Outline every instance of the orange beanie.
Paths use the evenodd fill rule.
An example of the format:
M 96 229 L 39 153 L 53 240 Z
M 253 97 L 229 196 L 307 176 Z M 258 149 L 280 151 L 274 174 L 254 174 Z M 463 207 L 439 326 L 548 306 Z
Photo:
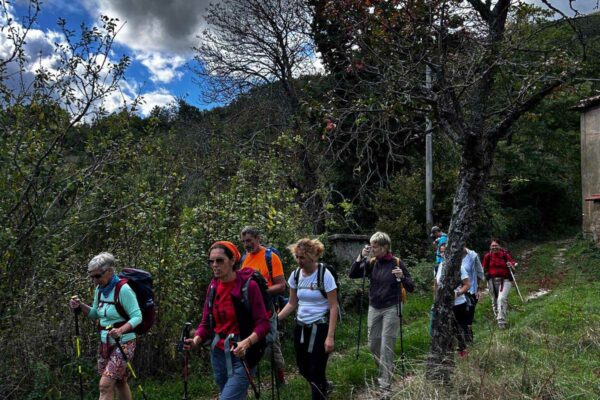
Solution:
M 241 255 L 239 251 L 235 245 L 232 242 L 228 241 L 216 241 L 211 247 L 211 249 L 215 247 L 216 245 L 220 245 L 225 247 L 231 251 L 234 257 L 236 263 L 238 263 L 241 259 Z

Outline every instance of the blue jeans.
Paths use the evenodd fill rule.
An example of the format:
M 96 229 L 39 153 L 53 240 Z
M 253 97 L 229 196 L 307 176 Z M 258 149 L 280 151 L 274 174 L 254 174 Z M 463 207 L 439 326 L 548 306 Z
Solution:
M 215 347 L 211 352 L 211 362 L 213 369 L 214 378 L 219 388 L 220 394 L 219 400 L 245 400 L 247 397 L 247 392 L 250 384 L 242 362 L 240 359 L 231 354 L 233 376 L 228 378 L 225 355 L 224 351 Z M 254 373 L 254 369 L 249 372 L 252 376 Z

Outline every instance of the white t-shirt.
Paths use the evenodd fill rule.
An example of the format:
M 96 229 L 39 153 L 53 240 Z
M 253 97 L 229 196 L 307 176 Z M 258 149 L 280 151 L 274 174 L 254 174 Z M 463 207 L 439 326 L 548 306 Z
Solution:
M 288 283 L 291 288 L 297 290 L 298 301 L 297 320 L 305 324 L 310 324 L 318 320 L 328 313 L 329 309 L 329 305 L 328 301 L 321 293 L 318 287 L 317 277 L 318 267 L 312 274 L 305 276 L 301 268 L 297 287 L 294 277 L 295 271 L 289 276 Z M 323 277 L 326 294 L 337 288 L 335 281 L 331 273 L 326 269 Z
M 436 281 L 439 287 L 440 286 L 445 275 L 445 271 L 446 269 L 444 263 L 440 263 L 436 276 Z M 454 305 L 460 305 L 466 302 L 466 298 L 464 294 L 459 296 L 455 300 Z M 461 267 L 461 278 L 460 276 L 461 281 L 469 277 L 469 275 L 463 264 Z M 456 290 L 460 290 L 462 283 L 457 286 Z

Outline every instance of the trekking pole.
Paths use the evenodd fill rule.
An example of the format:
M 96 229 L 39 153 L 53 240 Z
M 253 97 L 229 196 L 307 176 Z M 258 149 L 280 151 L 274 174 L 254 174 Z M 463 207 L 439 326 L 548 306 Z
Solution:
M 137 379 L 137 375 L 136 375 L 131 363 L 123 349 L 119 338 L 113 338 L 125 361 L 128 368 L 132 375 L 134 379 Z M 140 383 L 139 382 L 137 383 L 138 391 L 141 393 L 144 400 L 148 400 L 144 391 Z M 113 325 L 110 325 L 105 328 L 109 333 L 113 328 Z
M 401 355 L 402 374 L 403 378 L 405 375 L 405 359 L 403 343 L 403 320 L 402 297 L 402 283 L 399 283 L 400 291 L 398 297 L 398 313 L 400 329 Z
M 75 345 L 77 361 L 77 366 L 79 378 L 79 394 L 80 400 L 83 400 L 83 381 L 81 361 L 81 351 L 80 338 L 79 319 L 79 315 L 82 311 L 80 306 L 73 310 L 75 322 Z M 70 298 L 73 300 L 79 300 L 78 296 L 75 295 Z
M 522 303 L 526 303 L 525 302 L 522 296 L 520 291 L 511 266 L 508 267 L 508 268 L 514 283 L 518 294 L 522 302 Z
M 256 399 L 260 399 L 260 391 L 255 384 L 252 375 L 245 359 L 245 357 L 239 357 L 241 362 L 242 362 L 243 367 L 248 380 L 252 388 Z M 235 336 L 234 334 L 230 334 L 229 337 L 230 341 L 232 344 L 232 348 L 236 348 L 238 343 L 234 340 Z
M 280 398 L 280 392 L 278 383 L 276 381 L 275 371 L 274 367 L 275 363 L 274 344 L 275 343 L 271 343 L 271 361 L 270 359 L 271 365 L 271 396 L 272 400 L 274 400 L 275 396 L 274 391 L 278 392 L 277 393 L 277 399 L 279 400 Z
M 362 326 L 363 304 L 364 293 L 365 289 L 366 275 L 366 264 L 365 267 L 363 271 L 362 286 L 359 307 L 359 326 L 357 340 L 357 345 L 356 354 L 355 358 L 358 359 L 359 357 L 360 342 L 361 336 Z
M 177 351 L 183 353 L 183 370 L 182 374 L 184 386 L 184 393 L 182 399 L 185 400 L 189 400 L 188 393 L 189 364 L 189 350 L 184 350 L 185 339 L 188 339 L 190 334 L 191 328 L 191 322 L 186 322 L 183 327 L 180 339 L 177 346 Z

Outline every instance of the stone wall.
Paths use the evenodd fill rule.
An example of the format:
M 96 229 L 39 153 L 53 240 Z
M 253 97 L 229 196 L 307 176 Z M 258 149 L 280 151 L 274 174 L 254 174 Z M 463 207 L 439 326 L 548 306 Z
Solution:
M 600 235 L 600 203 L 597 201 L 590 201 L 590 197 L 596 194 L 600 194 L 600 104 L 584 110 L 581 115 L 581 162 L 582 184 L 582 231 L 586 237 L 593 237 L 597 242 Z
M 355 259 L 364 246 L 369 243 L 370 236 L 365 235 L 343 234 L 336 234 L 328 237 L 328 240 L 331 245 L 333 253 L 339 261 L 345 264 L 349 267 Z

